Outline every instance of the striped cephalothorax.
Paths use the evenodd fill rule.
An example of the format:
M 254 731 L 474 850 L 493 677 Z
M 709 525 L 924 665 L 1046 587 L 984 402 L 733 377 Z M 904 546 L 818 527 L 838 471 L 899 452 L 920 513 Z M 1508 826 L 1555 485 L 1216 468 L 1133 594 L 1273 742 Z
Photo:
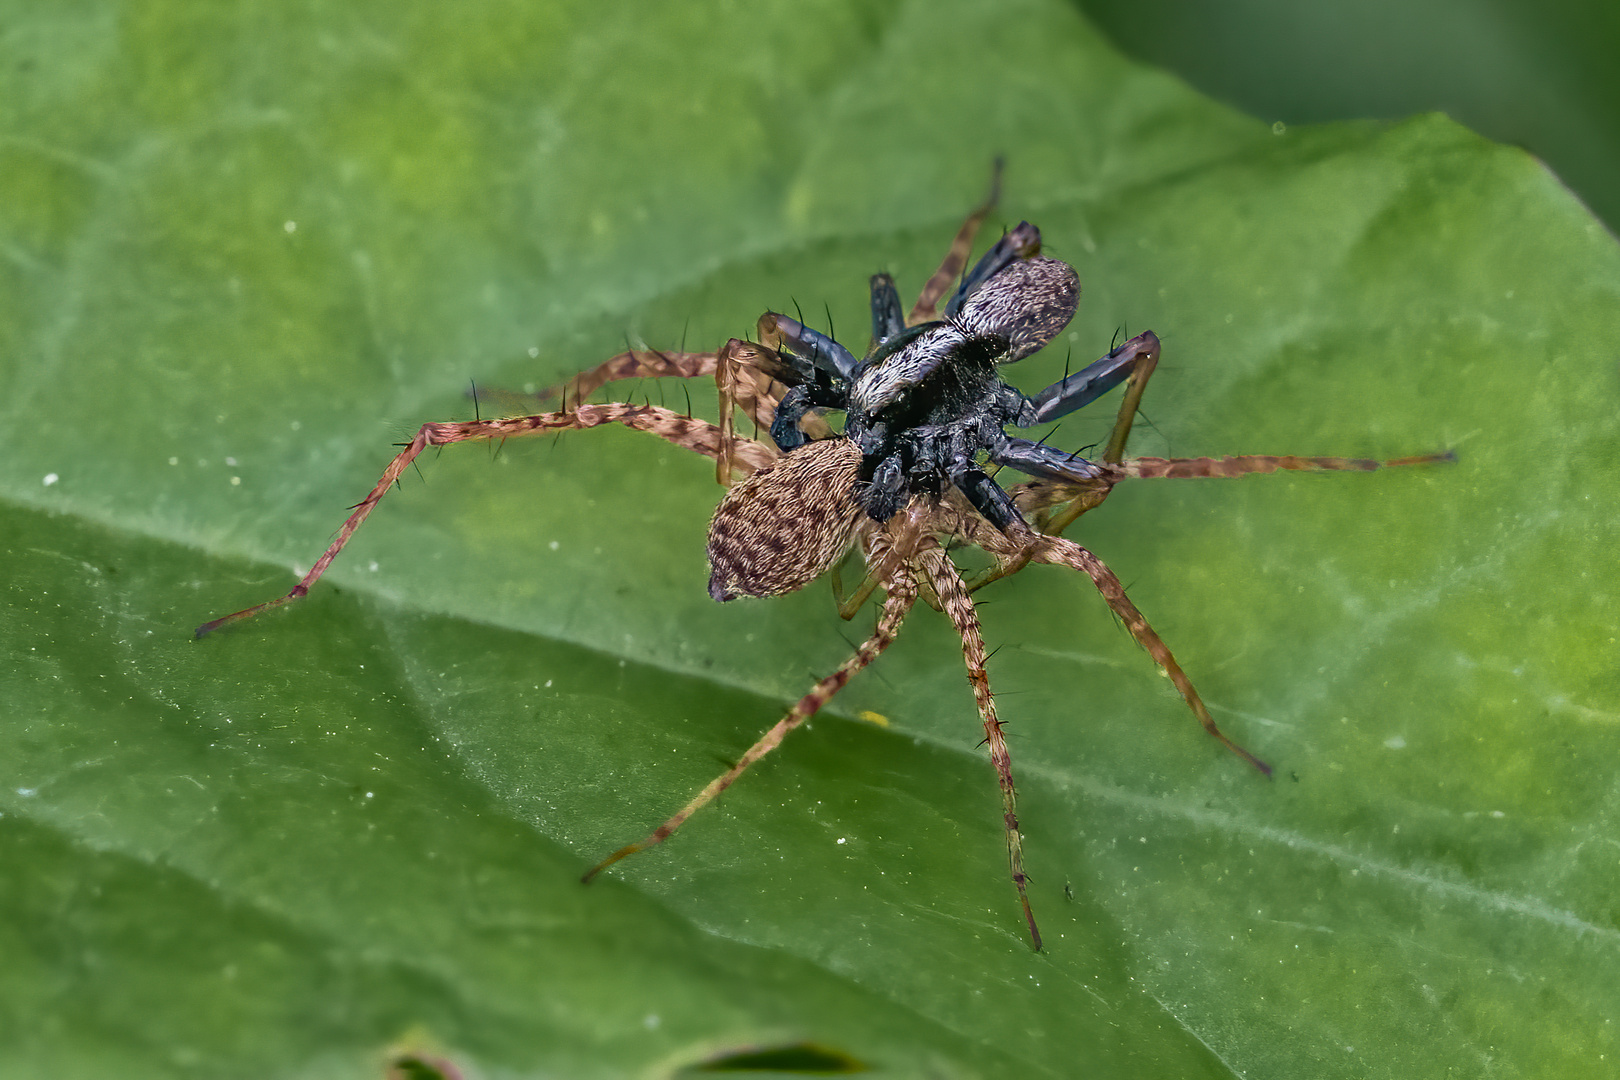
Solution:
M 991 581 L 1039 562 L 1084 572 L 1128 630 L 1164 670 L 1206 730 L 1260 771 L 1270 768 L 1220 732 L 1195 689 L 1106 564 L 1059 533 L 1128 478 L 1229 477 L 1287 469 L 1358 470 L 1447 459 L 1439 454 L 1391 461 L 1261 456 L 1180 459 L 1126 458 L 1126 443 L 1143 389 L 1157 362 L 1160 341 L 1150 332 L 1133 338 L 1089 366 L 1028 397 L 1000 380 L 998 368 L 1037 352 L 1065 327 L 1078 305 L 1079 281 L 1067 263 L 1040 256 L 1040 234 L 1026 222 L 1009 231 L 964 275 L 975 232 L 996 201 L 993 197 L 968 219 L 911 311 L 902 317 L 898 291 L 886 273 L 871 278 L 872 344 L 863 361 L 827 336 L 775 312 L 760 317 L 758 343 L 736 339 L 712 353 L 626 351 L 539 396 L 562 401 L 556 411 L 499 419 L 425 424 L 394 459 L 312 568 L 288 594 L 202 625 L 197 636 L 305 595 L 387 491 L 427 446 L 547 434 L 621 423 L 714 459 L 718 478 L 727 488 L 709 530 L 710 593 L 717 601 L 791 593 L 830 570 L 853 549 L 865 558 L 865 578 L 839 606 L 850 619 L 878 589 L 884 593 L 874 631 L 839 668 L 819 682 L 727 770 L 643 840 L 623 847 L 586 872 L 585 880 L 630 854 L 660 843 L 819 709 L 890 644 L 918 598 L 946 614 L 956 627 L 1001 794 L 1010 868 L 1033 945 L 1041 947 L 1024 873 L 1010 759 L 985 670 L 986 651 L 971 593 Z M 1122 383 L 1128 384 L 1110 437 L 1096 462 L 1004 432 L 1060 418 Z M 621 379 L 714 376 L 721 402 L 718 425 L 649 404 L 587 401 L 601 386 Z M 979 546 L 996 560 L 993 567 L 966 581 L 945 552 L 957 542 Z M 734 430 L 738 410 L 772 435 L 771 443 L 741 437 Z M 1003 465 L 1034 478 L 1008 489 L 995 482 L 990 470 Z M 827 410 L 846 414 L 841 433 L 828 424 Z

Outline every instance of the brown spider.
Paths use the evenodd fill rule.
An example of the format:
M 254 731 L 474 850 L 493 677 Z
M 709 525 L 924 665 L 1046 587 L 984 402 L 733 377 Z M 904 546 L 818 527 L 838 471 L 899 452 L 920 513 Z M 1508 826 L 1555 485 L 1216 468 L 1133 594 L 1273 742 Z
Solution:
M 710 591 L 716 600 L 790 593 L 829 571 L 854 547 L 865 558 L 866 577 L 839 607 L 848 620 L 878 588 L 885 593 L 874 631 L 838 669 L 820 681 L 728 769 L 644 839 L 615 851 L 583 875 L 586 881 L 618 860 L 661 842 L 814 714 L 892 642 L 919 597 L 948 616 L 957 630 L 1002 796 L 1010 870 L 1035 949 L 1042 944 L 1027 894 L 1010 758 L 985 670 L 986 650 L 971 592 L 1034 562 L 1066 566 L 1084 573 L 1136 640 L 1164 670 L 1207 732 L 1267 776 L 1270 767 L 1221 733 L 1192 684 L 1109 568 L 1087 549 L 1058 535 L 1126 478 L 1230 477 L 1281 470 L 1366 470 L 1447 459 L 1439 454 L 1391 461 L 1265 456 L 1169 459 L 1124 457 L 1132 422 L 1160 351 L 1157 336 L 1146 332 L 1031 398 L 997 379 L 995 367 L 1038 351 L 1067 324 L 1078 302 L 1078 280 L 1066 263 L 1040 256 L 1040 233 L 1025 222 L 1008 233 L 964 275 L 973 238 L 995 201 L 995 194 L 962 225 L 946 257 L 905 317 L 889 275 L 872 278 L 873 345 L 862 362 L 827 336 L 774 312 L 760 317 L 757 343 L 733 339 L 716 353 L 623 352 L 549 392 L 562 398 L 560 411 L 500 419 L 425 424 L 396 457 L 308 573 L 286 595 L 202 625 L 197 636 L 305 595 L 404 470 L 429 446 L 546 434 L 618 422 L 715 459 L 719 483 L 728 486 L 709 531 Z M 1028 427 L 1066 414 L 1123 382 L 1128 384 L 1111 435 L 1098 462 L 1004 434 L 1005 425 Z M 711 376 L 717 380 L 721 407 L 718 426 L 650 404 L 586 403 L 591 392 L 616 379 Z M 946 553 L 952 544 L 973 544 L 993 556 L 995 566 L 966 581 Z M 998 486 L 980 464 L 981 457 L 1037 477 L 1009 489 Z M 773 436 L 770 442 L 739 437 L 733 424 L 738 409 Z M 834 432 L 821 413 L 830 408 L 847 413 L 842 432 Z M 942 317 L 937 306 L 960 278 Z

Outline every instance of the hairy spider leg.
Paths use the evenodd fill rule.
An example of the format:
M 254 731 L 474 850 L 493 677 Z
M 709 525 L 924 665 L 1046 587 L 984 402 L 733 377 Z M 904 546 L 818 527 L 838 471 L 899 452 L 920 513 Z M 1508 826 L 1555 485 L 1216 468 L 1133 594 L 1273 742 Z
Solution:
M 1147 331 L 1127 342 L 1126 346 L 1139 342 L 1139 351 L 1122 399 L 1115 423 L 1101 458 L 1105 463 L 1114 464 L 1122 461 L 1126 453 L 1128 440 L 1148 382 L 1154 373 L 1160 356 L 1160 341 L 1152 331 Z
M 1050 456 L 1051 471 L 1041 481 L 1012 489 L 1015 502 L 1023 512 L 1041 511 L 1036 520 L 1039 531 L 1058 536 L 1078 517 L 1101 504 L 1121 478 L 1228 478 L 1286 470 L 1307 471 L 1365 471 L 1455 460 L 1451 452 L 1386 460 L 1280 455 L 1246 455 L 1188 458 L 1125 458 L 1127 443 L 1147 383 L 1156 369 L 1161 343 L 1151 331 L 1137 336 L 1086 369 L 1050 387 L 1034 398 L 1043 419 L 1054 418 L 1078 406 L 1065 404 L 1070 394 L 1092 400 L 1089 384 L 1112 377 L 1108 363 L 1122 357 L 1129 359 L 1129 382 L 1101 460 L 1104 466 L 1101 477 L 1061 477 L 1062 458 Z M 970 584 L 975 589 L 1010 571 L 998 566 Z M 1116 378 L 1099 393 L 1118 383 Z
M 936 526 L 936 530 L 958 536 L 980 547 L 1004 563 L 1014 563 L 1019 568 L 1032 562 L 1066 566 L 1085 573 L 1113 612 L 1170 679 L 1206 731 L 1233 752 L 1269 777 L 1272 771 L 1269 766 L 1221 732 L 1191 682 L 1166 645 L 1127 595 L 1117 576 L 1091 551 L 1066 539 L 1041 533 L 1020 522 L 1005 533 L 980 517 L 957 511 L 948 523 Z
M 483 421 L 427 423 L 388 465 L 375 487 L 353 510 L 326 551 L 288 594 L 203 624 L 195 630 L 198 638 L 229 624 L 303 597 L 323 574 L 365 519 L 411 464 L 428 447 L 467 441 L 483 441 L 550 434 L 616 423 L 659 436 L 671 443 L 717 459 L 727 452 L 757 469 L 777 457 L 775 450 L 748 439 L 725 448 L 719 427 L 658 406 L 611 403 L 596 405 L 584 404 L 568 411 Z
M 843 594 L 841 577 L 835 577 L 833 584 L 835 598 L 838 602 L 838 614 L 846 621 L 851 620 L 871 596 L 881 582 L 876 574 L 869 568 L 854 591 L 847 596 Z
M 999 202 L 1003 162 L 998 158 L 994 164 L 990 190 L 985 201 L 964 221 L 939 267 L 925 284 L 916 303 L 906 317 L 905 326 L 913 326 L 936 320 L 938 303 L 958 280 L 967 264 L 975 237 L 984 220 Z
M 739 344 L 738 339 L 731 339 L 716 355 L 715 378 L 718 396 L 721 451 L 716 460 L 716 480 L 721 486 L 729 488 L 733 481 L 733 445 L 735 441 L 735 416 L 739 377 L 734 360 L 734 347 Z
M 606 868 L 627 857 L 663 842 L 698 810 L 718 796 L 740 777 L 743 772 L 779 745 L 789 733 L 812 717 L 834 697 L 854 675 L 875 660 L 895 639 L 906 615 L 915 602 L 918 587 L 908 573 L 900 573 L 889 583 L 889 591 L 874 631 L 838 669 L 818 682 L 788 713 L 753 744 L 731 768 L 711 782 L 683 808 L 660 825 L 643 840 L 618 849 L 586 872 L 581 879 L 587 883 Z
M 1127 595 L 1124 587 L 1112 570 L 1088 549 L 1064 538 L 1043 535 L 1026 529 L 1018 539 L 1030 548 L 1033 559 L 1038 562 L 1066 566 L 1086 574 L 1112 611 L 1119 617 L 1133 637 L 1164 671 L 1206 731 L 1229 749 L 1269 777 L 1273 771 L 1268 765 L 1224 734 L 1212 718 L 1200 696 L 1165 644 Z
M 868 572 L 854 593 L 846 595 L 843 591 L 839 567 L 832 568 L 832 584 L 840 617 L 847 621 L 853 618 L 874 592 L 885 581 L 880 575 Z M 931 585 L 925 580 L 919 583 L 920 593 L 919 598 L 935 610 L 944 613 L 943 605 Z
M 726 374 L 732 400 L 757 426 L 768 427 L 794 373 L 770 347 L 733 340 L 722 351 L 709 353 L 666 352 L 655 350 L 634 350 L 622 353 L 580 373 L 564 383 L 541 390 L 531 397 L 541 401 L 560 400 L 565 410 L 570 402 L 582 404 L 591 393 L 610 382 L 631 379 L 715 376 L 718 384 L 723 366 L 731 368 Z M 730 361 L 730 365 L 722 365 L 722 358 Z
M 945 612 L 952 621 L 961 637 L 964 661 L 983 725 L 991 760 L 996 772 L 1003 803 L 1003 822 L 1006 834 L 1009 868 L 1036 951 L 1041 950 L 1041 939 L 1027 894 L 1027 880 L 1023 862 L 1021 833 L 1016 812 L 1016 795 L 1009 752 L 998 717 L 986 670 L 987 655 L 976 608 L 956 568 L 936 544 L 920 552 L 919 561 Z
M 1037 411 L 1052 419 L 1078 408 L 1067 403 L 1074 398 L 1089 400 L 1117 384 L 1116 372 L 1124 373 L 1128 381 L 1110 436 L 1105 445 L 1102 460 L 1107 465 L 1117 464 L 1123 459 L 1131 431 L 1147 384 L 1156 368 L 1160 353 L 1160 341 L 1153 332 L 1147 331 L 1131 339 L 1080 373 L 1060 381 L 1037 396 Z M 1097 483 L 1083 483 L 1067 504 L 1043 514 L 1036 521 L 1041 532 L 1059 535 L 1080 516 L 1101 505 L 1112 491 L 1112 482 Z M 1070 385 L 1070 380 L 1083 377 L 1096 368 L 1096 376 Z M 1109 366 L 1115 360 L 1128 361 L 1128 366 L 1118 368 Z M 1091 393 L 1091 386 L 1107 383 L 1095 393 Z M 993 578 L 973 584 L 977 589 Z
M 1374 471 L 1379 469 L 1452 462 L 1456 460 L 1454 451 L 1385 460 L 1332 457 L 1304 457 L 1292 455 L 1241 455 L 1214 457 L 1174 458 L 1137 457 L 1121 463 L 1117 471 L 1124 478 L 1230 478 L 1281 471 Z
M 699 377 L 713 375 L 717 353 L 666 352 L 658 350 L 628 350 L 580 372 L 565 382 L 544 388 L 532 395 L 532 399 L 543 403 L 559 400 L 565 409 L 569 403 L 583 403 L 594 392 L 610 382 L 632 379 L 676 377 Z
M 569 403 L 583 403 L 594 391 L 611 382 L 631 379 L 688 378 L 716 375 L 721 353 L 717 352 L 699 353 L 632 350 L 617 355 L 576 375 L 563 383 L 547 387 L 526 398 L 543 402 L 559 399 L 565 409 Z M 734 390 L 735 402 L 759 427 L 768 427 L 778 402 L 795 376 L 790 366 L 783 362 L 768 343 L 763 347 L 739 341 L 733 358 L 750 376 L 736 383 Z
M 588 395 L 609 382 L 628 379 L 715 376 L 720 404 L 721 453 L 717 458 L 717 481 L 728 487 L 740 470 L 745 475 L 757 467 L 751 454 L 740 456 L 729 449 L 736 443 L 734 409 L 739 407 L 756 425 L 768 428 L 795 372 L 769 346 L 733 339 L 715 353 L 664 352 L 656 350 L 630 350 L 584 371 L 564 383 L 538 392 L 535 397 L 543 401 L 560 397 L 565 410 L 570 400 L 580 405 Z M 761 318 L 762 331 L 768 315 Z
M 1084 406 L 1128 379 L 1128 385 L 1103 456 L 1105 466 L 1121 459 L 1145 386 L 1156 367 L 1160 349 L 1159 339 L 1150 331 L 1134 337 L 1079 372 L 1073 373 L 1029 399 L 1034 411 L 1033 423 L 1049 422 Z M 1072 495 L 1055 510 L 1048 510 L 1036 521 L 1039 531 L 1057 534 L 1086 512 L 1105 501 L 1117 479 L 1112 471 L 1043 443 L 1011 438 L 989 455 L 993 461 L 1045 479 L 1056 490 L 1072 491 Z M 969 583 L 970 592 L 1024 568 L 1030 558 L 1026 552 L 977 574 Z M 1022 514 L 1029 509 L 1016 487 L 1006 498 Z

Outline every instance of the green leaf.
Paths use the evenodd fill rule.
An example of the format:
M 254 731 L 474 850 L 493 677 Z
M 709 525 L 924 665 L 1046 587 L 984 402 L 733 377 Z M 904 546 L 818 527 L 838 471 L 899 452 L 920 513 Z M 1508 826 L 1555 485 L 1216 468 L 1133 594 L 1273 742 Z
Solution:
M 1536 162 L 1437 118 L 1271 131 L 1115 55 L 1063 4 L 617 8 L 601 5 L 107 6 L 9 7 L 0 52 L 0 263 L 1 511 L 7 616 L 0 624 L 0 1015 L 4 1076 L 372 1076 L 448 1065 L 479 1076 L 660 1076 L 703 1067 L 867 1068 L 898 1076 L 1565 1076 L 1610 1068 L 1620 1007 L 1617 831 L 1620 251 Z M 1124 485 L 1074 535 L 1111 563 L 1233 735 L 1278 767 L 1269 784 L 1209 740 L 1082 580 L 1038 567 L 982 593 L 1047 951 L 1030 952 L 1004 865 L 998 799 L 949 625 L 924 609 L 875 668 L 668 843 L 582 888 L 578 874 L 682 805 L 851 647 L 871 616 L 842 625 L 823 586 L 775 601 L 713 605 L 704 591 L 703 529 L 717 495 L 709 462 L 624 430 L 448 450 L 392 493 L 307 602 L 194 643 L 197 623 L 285 591 L 417 424 L 473 412 L 464 387 L 544 385 L 634 342 L 708 349 L 792 303 L 859 346 L 867 274 L 887 269 L 914 292 L 983 188 L 995 154 L 1009 158 L 1002 223 L 1029 218 L 1086 282 L 1081 313 L 1059 344 L 1012 373 L 1031 391 L 1143 328 L 1165 339 L 1138 453 L 1400 456 L 1455 448 L 1453 467 Z M 712 410 L 708 386 L 621 385 L 631 395 Z M 1106 404 L 1062 425 L 1057 443 L 1079 449 L 1107 432 Z

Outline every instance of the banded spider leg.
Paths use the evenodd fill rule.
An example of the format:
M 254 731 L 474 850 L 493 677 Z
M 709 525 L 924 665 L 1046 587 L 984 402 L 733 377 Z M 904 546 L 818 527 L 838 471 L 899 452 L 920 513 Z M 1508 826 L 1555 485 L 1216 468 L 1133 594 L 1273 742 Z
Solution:
M 287 594 L 199 625 L 194 634 L 200 638 L 219 628 L 304 597 L 323 575 L 366 518 L 417 457 L 427 448 L 460 442 L 500 440 L 520 437 L 550 435 L 569 430 L 581 430 L 614 423 L 653 434 L 667 441 L 718 460 L 728 455 L 750 469 L 760 468 L 778 456 L 774 449 L 752 440 L 739 440 L 726 448 L 719 427 L 658 406 L 615 402 L 602 404 L 580 404 L 570 410 L 499 419 L 425 423 L 385 469 L 374 488 L 352 511 L 325 552 Z

